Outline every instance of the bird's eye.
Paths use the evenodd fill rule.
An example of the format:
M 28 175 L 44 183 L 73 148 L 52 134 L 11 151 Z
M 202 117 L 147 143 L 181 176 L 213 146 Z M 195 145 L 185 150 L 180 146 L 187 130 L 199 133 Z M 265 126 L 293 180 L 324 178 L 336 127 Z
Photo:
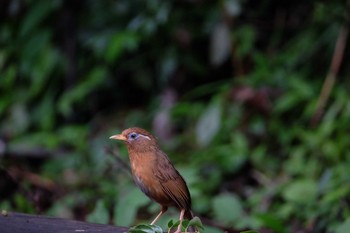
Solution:
M 133 132 L 134 133 L 129 134 L 129 139 L 134 140 L 139 136 L 137 133 Z

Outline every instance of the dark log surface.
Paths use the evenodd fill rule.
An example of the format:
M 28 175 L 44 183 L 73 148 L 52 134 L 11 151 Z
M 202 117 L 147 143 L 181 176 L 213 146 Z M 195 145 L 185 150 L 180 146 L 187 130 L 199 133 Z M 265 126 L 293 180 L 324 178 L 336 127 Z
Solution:
M 128 228 L 122 227 L 118 227 L 110 225 L 96 224 L 79 221 L 65 219 L 45 216 L 37 215 L 33 215 L 18 213 L 8 212 L 10 213 L 4 214 L 5 213 L 0 214 L 0 233 L 91 233 L 95 232 L 100 233 L 122 233 L 127 232 Z

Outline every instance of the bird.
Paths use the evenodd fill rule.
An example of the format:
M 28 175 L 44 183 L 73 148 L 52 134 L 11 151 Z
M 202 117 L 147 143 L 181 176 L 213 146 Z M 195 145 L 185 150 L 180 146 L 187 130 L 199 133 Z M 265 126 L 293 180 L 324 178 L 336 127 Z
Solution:
M 110 137 L 110 139 L 121 140 L 126 144 L 127 148 L 133 177 L 134 181 L 144 194 L 145 194 L 152 200 L 160 204 L 161 210 L 159 213 L 151 223 L 153 226 L 168 209 L 168 207 L 177 207 L 180 211 L 180 223 L 175 233 L 180 233 L 183 219 L 191 219 L 194 217 L 191 209 L 191 196 L 185 180 L 171 162 L 166 154 L 161 150 L 155 137 L 144 129 L 137 127 L 134 127 L 123 130 L 121 134 L 117 134 Z

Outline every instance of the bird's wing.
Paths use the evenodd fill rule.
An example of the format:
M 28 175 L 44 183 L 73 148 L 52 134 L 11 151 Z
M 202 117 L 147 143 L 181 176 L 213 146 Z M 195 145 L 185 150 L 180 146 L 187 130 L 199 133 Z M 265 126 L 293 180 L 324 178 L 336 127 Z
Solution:
M 168 158 L 164 153 L 160 151 L 163 155 L 158 155 L 157 158 L 158 160 L 162 160 L 157 162 L 157 170 L 153 171 L 155 175 L 158 179 L 160 183 L 163 190 L 178 207 L 182 209 L 183 208 L 187 210 L 191 210 L 191 199 L 189 191 L 185 182 L 183 178 L 171 163 Z

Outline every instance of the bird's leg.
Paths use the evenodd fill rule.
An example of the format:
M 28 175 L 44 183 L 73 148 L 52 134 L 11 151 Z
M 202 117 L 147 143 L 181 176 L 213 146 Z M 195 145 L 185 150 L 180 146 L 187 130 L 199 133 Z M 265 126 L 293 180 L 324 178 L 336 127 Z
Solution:
M 181 233 L 182 222 L 184 217 L 185 209 L 182 209 L 180 213 L 180 219 L 178 220 L 180 220 L 177 230 L 173 233 Z
M 154 225 L 158 220 L 161 216 L 163 214 L 167 211 L 168 207 L 164 206 L 163 207 L 162 205 L 161 210 L 160 212 L 152 222 L 151 225 Z

